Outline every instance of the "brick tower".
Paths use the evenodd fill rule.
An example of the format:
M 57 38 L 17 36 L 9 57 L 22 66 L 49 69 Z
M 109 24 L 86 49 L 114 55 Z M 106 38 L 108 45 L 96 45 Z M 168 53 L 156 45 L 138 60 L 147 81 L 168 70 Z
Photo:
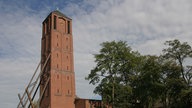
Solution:
M 40 107 L 43 108 L 75 108 L 75 103 L 74 105 L 75 97 L 75 75 L 74 71 L 73 54 L 73 47 L 72 26 L 72 19 L 71 19 L 60 12 L 56 10 L 56 11 L 51 12 L 48 16 L 43 22 L 42 44 L 41 51 L 41 68 L 43 68 L 43 64 L 45 64 L 47 58 L 50 57 L 50 58 L 46 64 L 43 74 L 41 78 L 40 91 L 40 95 L 43 94 L 43 96 L 40 102 Z M 47 89 L 43 90 L 44 86 Z M 47 80 L 51 80 L 46 83 Z

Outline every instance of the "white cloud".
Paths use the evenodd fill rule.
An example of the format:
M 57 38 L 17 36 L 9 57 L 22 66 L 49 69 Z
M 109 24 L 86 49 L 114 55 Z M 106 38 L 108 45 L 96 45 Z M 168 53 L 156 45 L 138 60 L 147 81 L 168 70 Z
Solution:
M 41 18 L 40 13 L 37 15 L 32 14 L 30 10 L 26 7 L 21 8 L 19 7 L 11 6 L 3 4 L 0 3 L 0 7 L 4 7 L 6 8 L 0 11 L 1 16 L 0 19 L 1 20 L 0 25 L 0 68 L 0 80 L 1 78 L 0 87 L 0 96 L 1 94 L 0 103 L 1 107 L 8 108 L 13 108 L 17 105 L 19 100 L 17 94 L 23 92 L 25 87 L 29 80 L 35 70 L 35 69 L 38 64 L 40 58 L 40 54 L 41 28 L 41 23 L 43 19 Z M 44 12 L 43 10 L 42 13 Z
M 184 40 L 190 40 L 190 36 L 187 34 L 191 34 L 190 30 L 192 27 L 192 23 L 190 20 L 192 16 L 190 13 L 191 8 L 190 1 L 186 0 L 179 2 L 178 0 L 174 1 L 169 1 L 161 0 L 163 1 L 155 0 L 157 1 L 152 0 L 148 0 L 148 2 L 144 1 L 136 0 L 132 1 L 126 0 L 122 1 L 119 3 L 111 5 L 110 0 L 106 0 L 99 3 L 97 7 L 90 13 L 82 15 L 80 14 L 74 15 L 74 36 L 79 40 L 75 40 L 75 43 L 80 42 L 84 42 L 84 49 L 86 46 L 91 44 L 96 47 L 100 42 L 110 40 L 126 40 L 130 43 L 135 45 L 146 44 L 147 40 L 164 40 L 168 38 L 175 39 L 173 38 L 178 38 L 182 35 Z M 156 47 L 151 46 L 153 50 Z M 89 40 L 95 40 L 93 42 Z M 157 54 L 160 52 L 154 52 Z M 78 10 L 75 11 L 78 12 Z
M 0 87 L 0 93 L 1 97 L 0 102 L 2 107 L 6 108 L 11 108 L 16 107 L 16 106 L 18 102 L 18 98 L 17 94 L 23 92 L 25 87 L 33 73 L 36 67 L 36 65 L 38 61 L 33 60 L 32 62 L 31 59 L 23 58 L 20 59 L 0 59 L 0 80 L 1 78 Z
M 80 63 L 76 65 L 76 73 L 77 77 L 80 71 L 81 76 L 86 76 L 90 71 L 94 65 L 93 60 L 89 62 L 89 58 L 83 58 L 87 56 L 94 53 L 98 53 L 100 47 L 99 45 L 101 42 L 115 40 L 122 40 L 127 41 L 129 45 L 134 49 L 132 50 L 137 50 L 143 54 L 148 54 L 159 55 L 164 46 L 163 44 L 166 40 L 179 39 L 182 41 L 187 41 L 191 45 L 192 38 L 191 37 L 192 21 L 190 20 L 192 17 L 191 13 L 192 9 L 192 5 L 190 0 L 182 0 L 184 1 L 176 0 L 172 0 L 168 1 L 164 0 L 149 0 L 145 1 L 137 0 L 123 0 L 120 2 L 116 3 L 115 0 L 103 0 L 93 4 L 89 3 L 83 5 L 93 5 L 93 8 L 91 12 L 87 12 L 79 7 L 73 10 L 78 14 L 73 15 L 73 26 L 74 36 L 75 58 L 75 63 L 80 59 Z M 91 87 L 90 85 L 79 83 L 77 83 L 77 87 L 79 87 L 80 91 L 84 91 L 81 89 Z M 87 64 L 81 64 L 81 62 L 87 62 Z M 78 95 L 82 96 L 86 94 L 83 93 Z M 83 54 L 80 55 L 81 51 Z

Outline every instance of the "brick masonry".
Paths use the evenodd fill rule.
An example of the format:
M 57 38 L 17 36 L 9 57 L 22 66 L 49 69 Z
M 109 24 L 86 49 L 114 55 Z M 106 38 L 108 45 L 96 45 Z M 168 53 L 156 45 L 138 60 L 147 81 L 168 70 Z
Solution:
M 72 19 L 69 18 L 60 12 L 58 11 L 52 11 L 43 22 L 42 40 L 41 55 L 42 67 L 45 62 L 46 59 L 51 52 L 51 56 L 50 60 L 47 65 L 44 72 L 44 76 L 47 74 L 50 76 L 50 81 L 44 94 L 41 102 L 40 105 L 41 108 L 75 108 L 75 103 L 74 105 L 75 99 L 75 79 L 73 57 L 73 46 L 72 25 Z M 41 94 L 47 78 L 46 77 L 41 77 L 42 81 L 40 88 L 40 94 Z

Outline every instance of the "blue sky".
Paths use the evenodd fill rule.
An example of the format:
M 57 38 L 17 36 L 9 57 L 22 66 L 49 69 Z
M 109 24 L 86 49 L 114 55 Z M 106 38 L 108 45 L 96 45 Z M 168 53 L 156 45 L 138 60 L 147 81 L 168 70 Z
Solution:
M 178 39 L 183 42 L 187 42 L 192 46 L 192 4 L 192 0 L 117 0 L 0 0 L 0 68 L 0 106 L 4 108 L 15 108 L 19 100 L 18 101 L 17 93 L 23 93 L 24 89 L 40 60 L 40 57 L 42 22 L 50 12 L 58 8 L 61 12 L 73 19 L 74 58 L 76 79 L 76 92 L 79 97 L 86 98 L 99 98 L 92 93 L 94 86 L 88 84 L 88 81 L 84 80 L 85 77 L 95 65 L 93 55 L 98 52 L 100 48 L 99 44 L 105 41 L 120 40 L 127 41 L 134 51 L 136 50 L 143 54 L 150 54 L 159 55 L 164 46 L 163 43 L 167 40 Z

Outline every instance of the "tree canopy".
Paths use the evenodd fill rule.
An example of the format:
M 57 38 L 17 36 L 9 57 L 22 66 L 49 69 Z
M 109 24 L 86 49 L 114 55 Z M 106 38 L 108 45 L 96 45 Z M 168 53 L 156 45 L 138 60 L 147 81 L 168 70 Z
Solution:
M 129 47 L 125 41 L 120 41 L 104 42 L 101 44 L 102 48 L 100 50 L 99 54 L 94 54 L 96 65 L 91 71 L 89 75 L 86 78 L 90 84 L 96 85 L 94 93 L 98 94 L 102 97 L 102 101 L 106 104 L 110 105 L 114 108 L 137 108 L 135 107 L 151 108 L 159 106 L 166 108 L 182 108 L 180 107 L 190 108 L 192 105 L 192 66 L 186 64 L 185 60 L 192 58 L 192 49 L 190 45 L 186 42 L 182 43 L 178 40 L 173 40 L 169 41 L 166 41 L 165 44 L 168 48 L 163 49 L 163 54 L 159 56 L 146 55 L 142 55 L 138 52 L 132 50 L 130 46 Z

